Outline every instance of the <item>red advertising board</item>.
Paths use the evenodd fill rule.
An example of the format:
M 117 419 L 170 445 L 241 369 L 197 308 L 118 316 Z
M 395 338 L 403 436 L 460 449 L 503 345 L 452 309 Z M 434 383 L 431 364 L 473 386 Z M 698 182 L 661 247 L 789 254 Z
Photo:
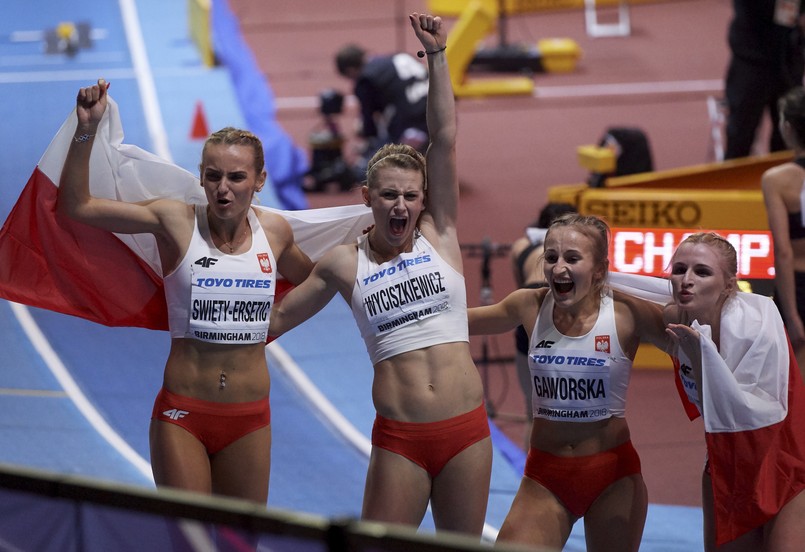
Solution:
M 696 229 L 628 228 L 613 228 L 609 255 L 611 271 L 658 276 L 666 275 L 674 250 L 685 237 L 702 230 Z M 767 231 L 727 230 L 715 230 L 718 234 L 726 238 L 736 249 L 738 260 L 738 278 L 747 280 L 768 279 L 774 278 L 774 260 L 771 233 Z

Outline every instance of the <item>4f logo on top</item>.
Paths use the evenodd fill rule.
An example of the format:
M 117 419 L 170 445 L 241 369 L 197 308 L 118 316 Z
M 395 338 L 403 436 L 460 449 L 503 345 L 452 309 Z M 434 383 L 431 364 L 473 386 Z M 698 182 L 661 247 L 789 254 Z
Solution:
M 219 260 L 212 257 L 203 257 L 197 260 L 196 260 L 194 264 L 199 265 L 205 268 L 209 268 L 215 264 Z
M 259 263 L 261 269 L 263 273 L 269 274 L 273 271 L 268 253 L 258 253 L 257 256 Z

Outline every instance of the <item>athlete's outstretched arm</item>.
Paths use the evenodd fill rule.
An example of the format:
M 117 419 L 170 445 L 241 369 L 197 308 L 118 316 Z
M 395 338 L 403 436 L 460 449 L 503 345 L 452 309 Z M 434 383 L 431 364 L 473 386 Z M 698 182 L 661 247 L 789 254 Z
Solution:
M 269 326 L 269 335 L 276 337 L 292 329 L 314 315 L 327 305 L 336 293 L 341 291 L 347 301 L 349 301 L 342 271 L 350 269 L 349 262 L 353 260 L 352 275 L 354 279 L 354 261 L 355 249 L 354 245 L 344 245 L 336 247 L 323 256 L 315 265 L 311 273 L 305 280 L 295 287 L 280 301 L 272 307 Z
M 538 292 L 532 289 L 518 289 L 496 304 L 468 309 L 469 334 L 473 335 L 496 334 L 510 331 L 522 324 L 530 330 L 534 323 L 539 309 Z

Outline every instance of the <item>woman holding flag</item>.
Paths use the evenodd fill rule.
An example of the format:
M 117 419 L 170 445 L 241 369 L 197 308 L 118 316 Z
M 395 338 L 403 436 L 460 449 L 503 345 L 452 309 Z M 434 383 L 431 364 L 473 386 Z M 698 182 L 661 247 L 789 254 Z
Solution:
M 313 263 L 297 246 L 289 223 L 278 214 L 252 208 L 252 199 L 266 181 L 262 144 L 252 133 L 227 127 L 213 134 L 205 143 L 199 170 L 207 205 L 193 205 L 172 199 L 129 202 L 93 197 L 89 189 L 91 149 L 108 102 L 107 83 L 100 79 L 95 85 L 79 89 L 76 104 L 77 127 L 67 154 L 58 189 L 57 213 L 99 229 L 120 234 L 153 234 L 162 268 L 171 339 L 162 388 L 154 405 L 150 432 L 151 460 L 156 485 L 241 498 L 266 504 L 268 493 L 271 440 L 269 397 L 270 382 L 264 351 L 270 314 L 275 298 L 278 272 L 293 285 L 306 279 Z
M 702 479 L 705 551 L 801 551 L 805 538 L 805 440 L 801 429 L 805 426 L 805 388 L 779 312 L 770 298 L 737 291 L 737 258 L 735 249 L 727 240 L 714 233 L 698 233 L 685 238 L 672 257 L 670 277 L 674 301 L 665 309 L 669 335 L 676 349 L 674 361 L 678 372 L 678 385 L 690 419 L 703 415 L 708 456 Z

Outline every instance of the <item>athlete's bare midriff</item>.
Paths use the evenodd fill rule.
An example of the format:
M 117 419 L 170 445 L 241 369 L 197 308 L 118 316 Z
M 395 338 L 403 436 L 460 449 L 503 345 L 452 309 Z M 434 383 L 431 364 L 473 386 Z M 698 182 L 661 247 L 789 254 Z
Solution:
M 270 381 L 265 354 L 265 344 L 225 345 L 208 343 L 192 339 L 177 338 L 172 340 L 170 353 L 166 365 L 164 379 L 164 387 L 174 393 L 203 400 L 219 402 L 249 402 L 263 399 L 269 395 Z M 222 373 L 224 383 L 222 387 Z
M 376 364 L 374 368 L 373 401 L 379 415 L 393 420 L 415 422 L 429 422 L 447 419 L 467 412 L 479 406 L 483 401 L 483 390 L 479 374 L 471 358 L 468 342 L 452 342 L 419 349 L 391 357 Z
M 566 456 L 571 457 L 592 455 L 611 449 L 629 440 L 630 434 L 625 418 L 613 417 L 595 422 L 565 422 L 534 418 L 532 429 L 530 446 L 539 450 L 558 456 Z

